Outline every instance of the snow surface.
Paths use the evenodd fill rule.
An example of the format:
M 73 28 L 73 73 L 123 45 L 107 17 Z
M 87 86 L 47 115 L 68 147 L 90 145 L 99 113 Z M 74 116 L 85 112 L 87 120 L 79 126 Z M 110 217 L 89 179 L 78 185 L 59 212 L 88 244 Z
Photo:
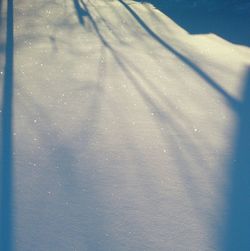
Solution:
M 149 3 L 142 3 L 129 0 L 59 0 L 27 0 L 14 2 L 14 87 L 12 127 L 13 144 L 12 167 L 11 216 L 10 239 L 14 251 L 118 251 L 215 250 L 250 250 L 246 233 L 250 233 L 249 225 L 244 229 L 238 224 L 239 236 L 232 235 L 232 218 L 240 216 L 234 213 L 233 202 L 240 206 L 235 209 L 239 214 L 244 203 L 249 210 L 249 170 L 234 176 L 235 163 L 240 157 L 238 143 L 249 137 L 248 129 L 242 136 L 241 127 L 250 124 L 246 117 L 249 112 L 249 99 L 250 49 L 247 44 L 234 43 L 214 33 L 191 34 L 163 12 Z M 239 192 L 243 193 L 241 201 L 232 201 Z M 237 186 L 242 177 L 246 179 L 246 185 Z M 249 213 L 246 209 L 242 216 L 249 220 Z M 0 65 L 3 69 L 3 54 Z

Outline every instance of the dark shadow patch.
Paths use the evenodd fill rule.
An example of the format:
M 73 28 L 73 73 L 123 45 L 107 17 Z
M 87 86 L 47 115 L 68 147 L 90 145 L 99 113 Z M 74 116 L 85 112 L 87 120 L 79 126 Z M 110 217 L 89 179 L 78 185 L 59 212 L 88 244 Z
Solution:
M 238 112 L 238 126 L 236 134 L 235 147 L 234 153 L 230 166 L 228 196 L 228 207 L 226 212 L 225 235 L 223 246 L 223 250 L 227 251 L 240 250 L 250 250 L 250 68 L 248 68 L 245 85 L 243 92 L 243 100 L 242 105 Z
M 2 103 L 1 126 L 1 158 L 0 162 L 1 180 L 1 203 L 0 207 L 1 213 L 0 219 L 1 223 L 0 250 L 8 251 L 12 250 L 12 184 L 12 166 L 13 162 L 12 157 L 12 120 L 13 86 L 13 69 L 14 53 L 13 20 L 13 0 L 9 0 L 7 8 L 7 32 L 6 37 L 5 64 L 4 73 L 3 94 Z
M 84 4 L 82 0 L 78 1 L 80 0 L 73 0 L 74 5 L 76 13 L 78 20 L 81 25 L 84 25 L 84 17 L 87 16 L 88 16 L 88 12 L 87 11 L 84 7 Z
M 58 51 L 58 49 L 56 37 L 51 35 L 52 36 L 49 36 L 50 43 L 53 51 L 56 52 Z

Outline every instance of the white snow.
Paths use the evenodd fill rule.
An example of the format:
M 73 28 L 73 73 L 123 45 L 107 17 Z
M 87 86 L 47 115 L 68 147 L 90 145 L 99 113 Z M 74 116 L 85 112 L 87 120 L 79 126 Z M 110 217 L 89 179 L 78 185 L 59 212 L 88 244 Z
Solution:
M 234 105 L 243 103 L 242 91 L 245 87 L 245 80 L 250 62 L 250 48 L 246 45 L 233 43 L 216 34 L 191 34 L 169 17 L 149 4 L 131 1 L 105 0 L 87 0 L 79 1 L 83 23 L 79 23 L 74 1 L 44 0 L 15 1 L 15 33 L 13 123 L 14 140 L 13 171 L 13 243 L 15 251 L 67 251 L 71 250 L 110 251 L 222 250 L 220 244 L 223 238 L 227 208 L 227 188 L 230 184 L 230 168 L 235 149 L 235 140 L 239 121 Z

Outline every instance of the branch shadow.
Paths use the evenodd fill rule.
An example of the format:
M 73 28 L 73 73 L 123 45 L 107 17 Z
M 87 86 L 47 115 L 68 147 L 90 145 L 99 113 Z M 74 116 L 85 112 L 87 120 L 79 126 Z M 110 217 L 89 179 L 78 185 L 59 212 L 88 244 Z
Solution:
M 236 134 L 234 155 L 231 161 L 229 177 L 229 183 L 227 203 L 228 203 L 227 214 L 225 225 L 225 234 L 223 246 L 223 250 L 250 250 L 250 175 L 250 171 L 249 167 L 250 159 L 250 92 L 250 68 L 248 68 L 245 83 L 245 87 L 243 90 L 243 100 L 241 108 L 238 112 L 238 126 Z
M 184 29 L 191 34 L 204 34 L 213 33 L 233 43 L 246 46 L 250 46 L 250 31 L 247 24 L 250 23 L 250 0 L 236 1 L 215 1 L 213 4 L 213 1 L 202 1 L 185 1 L 187 2 L 171 1 L 167 2 L 160 0 L 147 0 L 142 2 L 151 3 L 156 8 L 168 16 Z
M 73 0 L 74 5 L 76 14 L 78 18 L 79 23 L 82 25 L 84 25 L 84 17 L 89 15 L 87 10 L 84 8 L 84 4 L 83 1 L 79 0 L 81 1 L 77 0 Z
M 205 81 L 203 82 L 208 84 L 220 94 L 221 94 L 230 107 L 234 109 L 237 109 L 238 105 L 238 101 L 233 98 L 230 94 L 228 94 L 226 90 L 221 87 L 219 83 L 218 83 L 214 80 L 204 71 L 184 55 L 179 52 L 154 32 L 141 18 L 131 7 L 122 0 L 118 0 L 127 10 L 141 26 L 146 32 L 162 46 L 167 50 L 171 52 L 174 55 L 189 68 L 195 72 L 198 76 L 204 80 Z
M 248 75 L 246 81 L 246 86 L 244 92 L 244 99 L 242 105 L 234 98 L 217 82 L 197 65 L 169 44 L 153 31 L 131 7 L 122 0 L 118 0 L 127 10 L 147 33 L 152 38 L 156 41 L 163 47 L 174 55 L 189 68 L 221 95 L 230 107 L 239 117 L 239 127 L 237 133 L 237 138 L 235 144 L 235 154 L 233 163 L 231 166 L 231 172 L 230 177 L 231 181 L 228 206 L 228 217 L 226 222 L 225 241 L 223 244 L 223 250 L 250 250 L 250 242 L 249 238 L 250 232 L 249 226 L 250 212 L 250 203 L 248 199 L 250 192 L 248 163 L 250 163 L 249 152 L 250 132 L 249 134 L 250 122 L 249 110 L 250 106 L 250 70 L 248 70 Z M 160 108 L 153 101 L 149 94 L 145 92 L 137 80 L 137 78 L 132 72 L 131 67 L 132 69 L 131 63 L 126 62 L 125 59 L 120 57 L 102 34 L 93 18 L 89 14 L 89 18 L 94 28 L 96 33 L 100 40 L 115 60 L 123 72 L 134 85 L 143 98 L 147 106 L 152 110 L 156 111 L 160 114 L 159 123 L 160 125 L 160 120 L 165 120 L 164 115 Z M 212 32 L 218 34 L 223 37 L 227 35 L 232 35 L 234 39 L 238 38 L 237 42 L 248 46 L 248 40 L 237 35 L 228 33 L 225 34 L 221 31 L 217 33 L 211 29 L 208 31 L 203 30 L 199 32 Z M 199 21 L 197 21 L 199 27 L 203 28 L 209 27 L 209 24 L 206 25 Z M 139 76 L 143 79 L 142 72 Z M 150 1 L 155 3 L 161 1 Z M 226 25 L 230 27 L 230 23 Z M 225 38 L 230 41 L 230 38 Z M 182 176 L 187 176 L 186 173 Z M 174 124 L 173 128 L 177 126 Z M 206 21 L 209 22 L 210 18 Z M 214 26 L 217 27 L 215 22 Z
M 139 15 L 122 0 L 118 0 L 144 29 L 146 32 L 160 44 L 175 55 L 181 61 L 198 75 L 215 90 L 218 91 L 227 102 L 229 106 L 235 113 L 238 117 L 238 127 L 236 135 L 234 155 L 230 167 L 229 188 L 227 202 L 228 202 L 227 217 L 224 225 L 225 231 L 223 238 L 222 250 L 250 250 L 250 203 L 249 199 L 250 193 L 250 177 L 249 167 L 250 159 L 249 155 L 250 145 L 250 135 L 249 131 L 250 125 L 250 115 L 249 111 L 250 107 L 250 69 L 248 69 L 246 80 L 245 88 L 243 91 L 243 102 L 240 103 L 230 95 L 215 81 L 205 72 L 185 56 L 180 53 L 155 33 L 139 16 Z M 239 34 L 233 38 L 240 38 L 237 42 L 249 45 L 250 40 L 244 40 Z M 157 3 L 166 6 L 160 1 L 148 1 L 157 6 Z M 198 27 L 202 27 L 202 22 L 197 22 Z M 222 37 L 226 34 L 219 33 Z M 231 30 L 230 24 L 228 24 L 230 29 Z M 215 32 L 211 30 L 210 32 Z M 230 35 L 229 33 L 225 35 Z M 231 35 L 236 35 L 232 33 Z
M 237 100 L 229 94 L 215 81 L 205 72 L 184 55 L 179 52 L 173 47 L 170 45 L 153 31 L 141 18 L 131 7 L 122 0 L 118 0 L 127 10 L 132 16 L 151 37 L 156 40 L 159 44 L 172 53 L 182 62 L 189 68 L 192 70 L 214 89 L 220 93 L 229 105 L 233 110 L 237 110 L 239 105 Z M 137 82 L 137 77 L 133 74 L 131 69 L 135 69 L 142 80 L 148 84 L 157 95 L 160 95 L 154 87 L 152 83 L 144 77 L 142 72 L 134 65 L 116 52 L 116 51 L 106 39 L 102 34 L 98 27 L 98 25 L 95 21 L 93 17 L 89 13 L 89 18 L 93 26 L 95 31 L 105 48 L 110 52 L 112 56 L 128 79 L 133 83 L 137 90 L 143 98 L 148 107 L 153 111 L 157 111 L 157 114 L 159 114 L 159 120 L 165 120 L 166 118 L 164 113 L 158 105 L 154 101 L 146 91 L 144 91 L 142 85 L 141 87 L 138 80 Z M 83 4 L 87 10 L 87 8 L 84 3 Z
M 11 251 L 13 246 L 12 241 L 12 175 L 13 164 L 12 153 L 13 146 L 12 139 L 12 130 L 13 96 L 13 74 L 14 48 L 13 25 L 13 0 L 9 0 L 7 7 L 7 30 L 6 34 L 5 65 L 4 72 L 3 95 L 2 103 L 1 126 L 1 160 L 0 164 L 1 178 L 1 219 L 0 217 L 1 225 L 0 250 Z

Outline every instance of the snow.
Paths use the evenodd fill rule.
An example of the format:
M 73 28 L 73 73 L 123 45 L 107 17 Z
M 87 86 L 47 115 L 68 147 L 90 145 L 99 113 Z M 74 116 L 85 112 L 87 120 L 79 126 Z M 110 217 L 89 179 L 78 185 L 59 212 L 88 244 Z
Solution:
M 241 167 L 234 162 L 242 163 L 239 143 L 249 136 L 247 119 L 249 104 L 249 82 L 250 48 L 245 39 L 237 39 L 211 32 L 193 33 L 170 14 L 151 1 L 139 2 L 130 0 L 14 1 L 14 69 L 12 133 L 13 138 L 12 175 L 11 206 L 10 240 L 15 251 L 66 251 L 73 250 L 114 251 L 143 250 L 147 251 L 184 250 L 229 250 L 230 245 L 237 248 L 231 250 L 249 250 L 249 242 L 246 237 L 250 226 L 236 225 L 243 235 L 233 237 L 231 218 L 241 219 L 234 211 L 241 212 L 242 202 L 238 202 L 239 209 L 232 207 L 234 196 L 241 192 L 245 202 L 250 193 L 248 180 L 241 186 L 237 185 L 242 176 L 249 180 L 249 172 L 246 168 L 240 173 L 235 173 L 234 168 Z M 1 72 L 0 81 L 4 82 L 4 65 L 1 54 Z M 249 220 L 247 209 L 242 216 Z M 6 93 L 2 90 L 1 100 Z M 7 10 L 4 4 L 2 13 Z M 243 149 L 247 152 L 249 145 Z M 246 209 L 250 208 L 247 201 Z

